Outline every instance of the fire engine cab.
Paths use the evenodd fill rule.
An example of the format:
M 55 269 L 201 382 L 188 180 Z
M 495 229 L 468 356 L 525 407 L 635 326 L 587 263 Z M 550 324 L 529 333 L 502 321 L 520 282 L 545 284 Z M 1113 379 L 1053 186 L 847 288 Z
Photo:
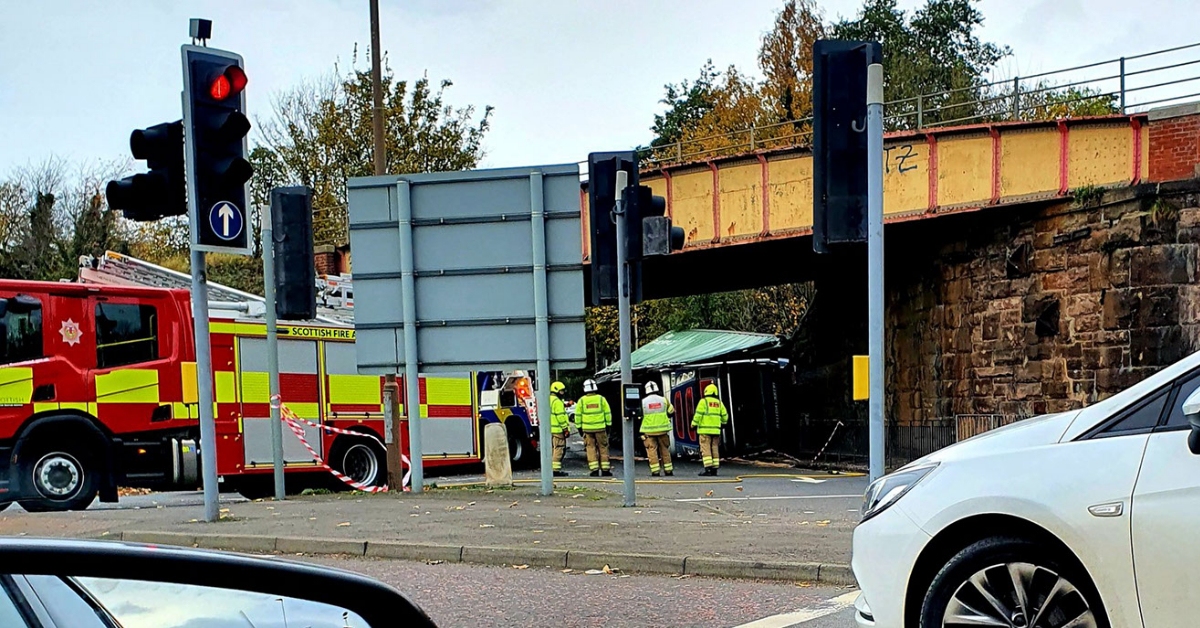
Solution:
M 84 509 L 99 495 L 101 501 L 117 501 L 117 487 L 195 488 L 201 476 L 195 348 L 188 290 L 138 285 L 115 272 L 138 261 L 111 253 L 80 273 L 86 284 L 0 280 L 0 510 L 16 500 L 29 511 Z M 379 443 L 383 438 L 382 377 L 357 374 L 352 327 L 333 318 L 304 324 L 279 324 L 281 398 L 292 412 L 315 425 L 305 425 L 305 439 L 329 465 L 357 482 L 376 486 L 386 481 L 385 453 Z M 218 476 L 224 490 L 237 490 L 250 497 L 270 494 L 272 467 L 265 323 L 231 310 L 210 310 Z M 476 373 L 421 376 L 419 405 L 425 467 L 480 462 L 480 422 Z M 330 477 L 295 436 L 285 429 L 284 454 L 290 490 L 295 479 Z M 151 269 L 166 278 L 155 283 L 178 286 L 187 276 L 157 266 Z M 401 399 L 401 451 L 407 453 L 407 400 Z M 321 426 L 352 432 L 338 434 Z

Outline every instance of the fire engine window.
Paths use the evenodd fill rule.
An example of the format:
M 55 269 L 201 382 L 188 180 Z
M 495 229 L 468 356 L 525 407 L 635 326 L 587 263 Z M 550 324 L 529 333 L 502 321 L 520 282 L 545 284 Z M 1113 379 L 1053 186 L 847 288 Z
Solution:
M 43 357 L 42 308 L 40 300 L 22 295 L 12 298 L 0 299 L 0 326 L 0 364 L 14 363 Z
M 107 368 L 150 361 L 158 358 L 158 342 L 156 309 L 149 305 L 105 303 L 98 303 L 95 310 L 97 347 L 97 368 Z

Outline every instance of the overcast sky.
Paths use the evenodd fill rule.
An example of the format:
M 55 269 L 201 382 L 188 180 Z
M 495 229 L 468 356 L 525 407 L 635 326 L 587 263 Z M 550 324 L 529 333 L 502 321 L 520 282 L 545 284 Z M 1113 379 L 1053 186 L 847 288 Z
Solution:
M 381 0 L 382 43 L 394 72 L 408 79 L 427 71 L 431 79 L 451 78 L 450 103 L 496 106 L 483 166 L 514 166 L 584 160 L 589 151 L 623 149 L 647 142 L 664 84 L 694 77 L 706 58 L 757 74 L 755 59 L 760 35 L 768 29 L 782 0 Z M 181 63 L 177 47 L 186 42 L 189 16 L 214 20 L 213 45 L 243 54 L 250 80 L 247 92 L 252 119 L 270 114 L 271 94 L 350 63 L 355 43 L 359 44 L 361 67 L 368 67 L 369 17 L 368 0 L 0 0 L 0 177 L 15 167 L 56 155 L 76 161 L 125 157 L 130 130 L 180 117 Z M 982 0 L 985 39 L 1011 46 L 1015 55 L 1001 63 L 1003 75 L 1028 74 L 1200 41 L 1193 0 Z M 861 0 L 826 0 L 822 4 L 828 17 L 853 15 Z M 916 6 L 916 0 L 900 0 L 903 7 Z

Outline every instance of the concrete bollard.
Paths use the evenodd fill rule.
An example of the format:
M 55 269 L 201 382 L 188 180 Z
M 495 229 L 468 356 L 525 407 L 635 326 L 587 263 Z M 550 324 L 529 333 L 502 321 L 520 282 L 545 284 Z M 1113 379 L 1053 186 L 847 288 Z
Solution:
M 512 472 L 506 428 L 502 424 L 496 423 L 490 423 L 485 426 L 484 433 L 484 458 L 487 487 L 512 486 Z

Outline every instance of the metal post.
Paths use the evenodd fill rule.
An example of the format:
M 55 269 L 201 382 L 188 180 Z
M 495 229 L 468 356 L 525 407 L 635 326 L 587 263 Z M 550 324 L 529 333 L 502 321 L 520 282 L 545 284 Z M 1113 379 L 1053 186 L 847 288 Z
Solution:
M 753 124 L 749 130 L 749 148 L 752 152 L 755 148 L 755 140 L 756 128 Z
M 202 477 L 206 521 L 211 522 L 218 520 L 219 508 L 219 491 L 216 464 L 216 442 L 213 397 L 213 382 L 209 326 L 205 252 L 191 250 L 192 308 L 196 354 L 197 398 L 199 408 L 200 438 Z
M 630 289 L 627 262 L 627 231 L 624 192 L 628 184 L 628 173 L 617 169 L 614 211 L 616 227 L 618 282 L 619 334 L 621 381 L 622 386 L 621 413 L 624 506 L 630 507 L 635 505 L 636 498 L 635 491 L 634 431 L 633 421 L 626 419 L 624 411 L 623 386 L 632 382 L 631 353 Z
M 539 422 L 541 494 L 547 497 L 553 493 L 552 465 L 552 444 L 549 389 L 551 376 L 549 358 L 549 319 L 547 294 L 546 241 L 543 177 L 540 172 L 530 173 L 530 194 L 532 226 L 532 238 L 536 356 L 536 404 Z
M 280 405 L 280 383 L 278 349 L 273 236 L 272 219 L 262 219 L 262 245 L 265 309 L 268 377 L 269 382 L 272 454 L 274 473 L 274 492 L 276 500 L 284 500 L 285 494 L 283 444 L 283 436 Z
M 1013 82 L 1013 90 L 1011 119 L 1015 120 L 1019 119 L 1020 104 L 1019 97 L 1019 77 L 1014 77 Z
M 1126 112 L 1126 62 L 1125 57 L 1121 57 L 1119 60 L 1120 88 L 1120 111 L 1123 116 Z
M 883 68 L 881 64 L 872 64 L 868 67 L 867 82 L 868 202 L 868 299 L 869 318 L 868 337 L 869 371 L 869 471 L 871 481 L 883 476 L 885 467 L 884 378 L 884 284 L 883 155 Z
M 412 227 L 411 193 L 409 181 L 402 181 L 398 183 L 399 227 L 403 333 L 404 337 L 405 381 L 406 391 L 404 409 L 408 418 L 409 438 L 409 454 L 411 469 L 411 489 L 413 493 L 423 492 L 423 472 L 419 384 L 419 357 L 416 322 L 414 261 Z
M 916 126 L 917 130 L 921 130 L 923 127 L 923 96 L 919 94 L 917 98 L 916 113 Z

